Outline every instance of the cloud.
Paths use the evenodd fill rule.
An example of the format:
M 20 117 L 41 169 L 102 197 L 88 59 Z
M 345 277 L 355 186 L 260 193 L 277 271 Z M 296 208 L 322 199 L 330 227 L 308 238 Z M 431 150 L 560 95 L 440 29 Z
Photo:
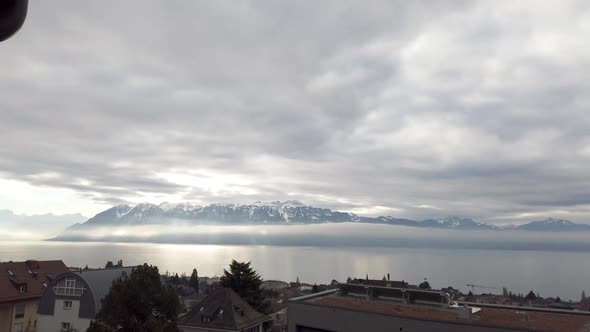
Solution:
M 531 0 L 516 3 L 441 1 L 435 3 L 383 1 L 370 3 L 317 2 L 278 3 L 267 1 L 235 4 L 143 1 L 86 3 L 54 2 L 31 4 L 30 14 L 20 34 L 3 44 L 0 59 L 0 133 L 0 179 L 19 181 L 40 188 L 66 189 L 79 195 L 70 205 L 88 214 L 116 202 L 195 200 L 200 203 L 286 199 L 297 199 L 331 208 L 372 213 L 390 212 L 400 217 L 424 218 L 448 214 L 470 216 L 486 221 L 511 220 L 514 216 L 554 211 L 582 223 L 589 220 L 587 199 L 590 119 L 585 115 L 590 104 L 588 64 L 590 45 L 583 42 L 590 31 L 590 8 L 585 1 L 567 1 L 549 6 Z M 94 201 L 92 209 L 84 200 Z

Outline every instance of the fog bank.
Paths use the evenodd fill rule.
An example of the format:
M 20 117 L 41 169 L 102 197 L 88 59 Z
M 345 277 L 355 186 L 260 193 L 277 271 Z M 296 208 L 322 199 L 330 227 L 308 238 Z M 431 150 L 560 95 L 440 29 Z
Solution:
M 70 241 L 181 243 L 195 244 L 254 245 L 308 246 L 365 246 L 411 248 L 501 249 L 510 250 L 584 251 L 590 251 L 590 241 L 585 233 L 555 233 L 543 232 L 443 230 L 372 224 L 341 223 L 335 224 L 272 226 L 260 226 L 256 225 L 244 226 L 180 225 L 170 226 L 148 225 L 121 227 L 109 227 L 67 231 L 53 240 Z

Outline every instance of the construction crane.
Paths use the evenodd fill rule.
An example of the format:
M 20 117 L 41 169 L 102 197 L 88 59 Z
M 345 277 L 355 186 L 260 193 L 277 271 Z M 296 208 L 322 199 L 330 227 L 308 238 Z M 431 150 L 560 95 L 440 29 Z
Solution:
M 500 290 L 501 288 L 485 286 L 472 284 L 467 284 L 467 287 L 471 287 L 472 293 L 476 292 L 475 291 L 475 288 L 488 289 Z

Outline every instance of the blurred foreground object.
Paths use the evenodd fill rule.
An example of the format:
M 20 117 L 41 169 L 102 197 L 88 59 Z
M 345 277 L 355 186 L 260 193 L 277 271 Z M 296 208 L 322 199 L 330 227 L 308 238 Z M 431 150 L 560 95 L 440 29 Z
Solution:
M 12 36 L 21 28 L 25 21 L 27 12 L 28 4 L 28 0 L 0 0 L 0 42 L 10 38 Z

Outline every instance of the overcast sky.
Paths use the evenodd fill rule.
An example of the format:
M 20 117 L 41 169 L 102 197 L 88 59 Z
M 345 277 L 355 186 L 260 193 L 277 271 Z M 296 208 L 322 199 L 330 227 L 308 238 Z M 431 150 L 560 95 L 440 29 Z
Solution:
M 249 203 L 258 200 L 298 199 L 308 204 L 370 215 L 390 215 L 413 218 L 459 215 L 497 223 L 519 222 L 549 217 L 560 217 L 590 223 L 590 23 L 589 1 L 167 1 L 51 1 L 31 1 L 28 19 L 19 34 L 0 45 L 0 206 L 22 214 L 79 212 L 89 217 L 113 204 L 170 201 Z

